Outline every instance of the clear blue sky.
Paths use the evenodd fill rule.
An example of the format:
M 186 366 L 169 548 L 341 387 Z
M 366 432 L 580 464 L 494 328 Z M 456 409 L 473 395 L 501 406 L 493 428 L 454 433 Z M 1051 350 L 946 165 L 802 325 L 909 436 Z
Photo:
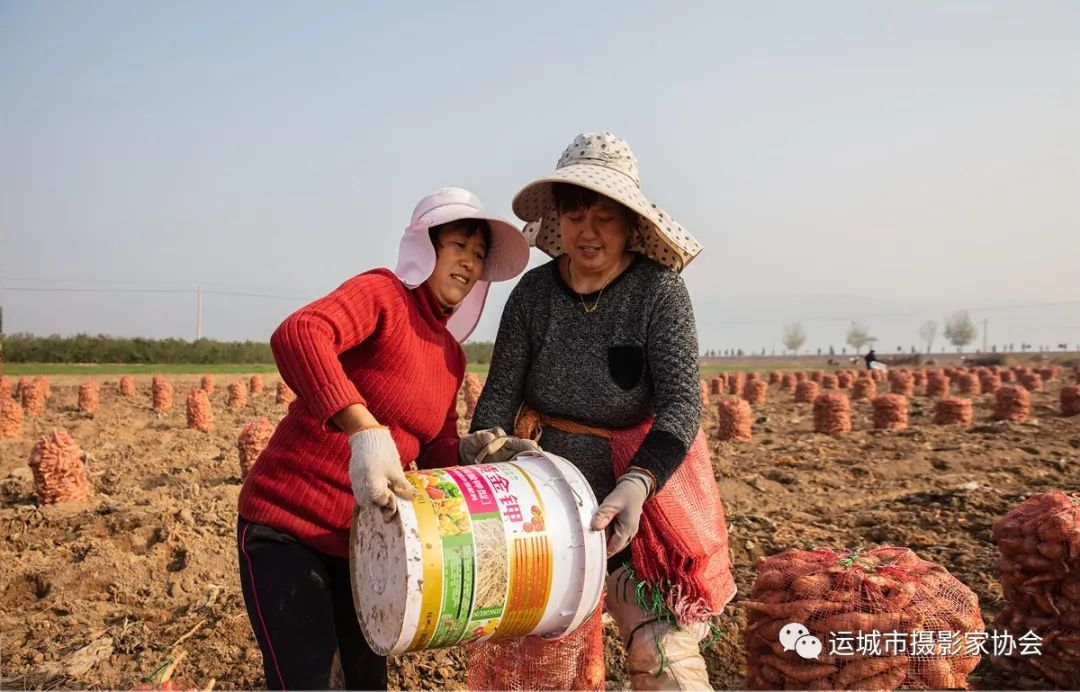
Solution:
M 643 188 L 704 242 L 705 252 L 684 272 L 697 308 L 703 348 L 778 346 L 783 322 L 803 319 L 811 347 L 842 343 L 847 320 L 863 318 L 886 345 L 917 343 L 917 324 L 956 309 L 1080 300 L 1080 2 L 782 2 L 618 3 L 118 2 L 0 2 L 0 295 L 7 331 L 194 337 L 195 287 L 204 286 L 204 335 L 215 338 L 264 340 L 285 314 L 361 270 L 393 264 L 399 235 L 417 198 L 442 184 L 468 187 L 503 215 L 516 189 L 549 170 L 577 132 L 609 129 L 628 140 L 642 163 Z M 972 313 L 992 321 L 991 341 L 1080 342 L 1080 303 Z M 494 293 L 476 338 L 493 338 L 506 287 Z

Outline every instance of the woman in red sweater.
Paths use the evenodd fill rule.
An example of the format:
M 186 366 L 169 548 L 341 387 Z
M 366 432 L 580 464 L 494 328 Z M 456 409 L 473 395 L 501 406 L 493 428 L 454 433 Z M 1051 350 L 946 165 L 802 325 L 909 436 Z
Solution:
M 396 270 L 374 269 L 351 278 L 333 292 L 290 315 L 272 335 L 271 345 L 280 374 L 297 396 L 246 479 L 239 498 L 238 543 L 240 578 L 249 617 L 263 655 L 267 689 L 327 689 L 334 652 L 339 652 L 347 689 L 386 689 L 386 661 L 369 649 L 359 628 L 351 592 L 347 544 L 354 503 L 376 503 L 388 519 L 396 512 L 396 498 L 411 499 L 413 491 L 402 470 L 413 460 L 424 469 L 458 464 L 457 393 L 464 376 L 465 356 L 459 344 L 475 329 L 491 281 L 509 280 L 523 271 L 528 261 L 529 245 L 517 227 L 485 211 L 477 197 L 459 188 L 442 188 L 419 202 L 402 239 Z

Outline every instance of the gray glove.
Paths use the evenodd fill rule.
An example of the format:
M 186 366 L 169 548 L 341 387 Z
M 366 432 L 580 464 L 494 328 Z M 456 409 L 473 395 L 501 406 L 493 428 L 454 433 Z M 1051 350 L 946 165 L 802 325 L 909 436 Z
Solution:
M 652 491 L 653 480 L 645 473 L 632 470 L 621 476 L 613 491 L 602 502 L 591 524 L 591 528 L 596 531 L 608 529 L 607 556 L 610 557 L 624 550 L 638 531 L 644 503 Z
M 500 427 L 489 429 L 481 430 L 461 438 L 459 442 L 459 461 L 463 465 L 506 462 L 523 452 L 536 451 L 541 451 L 540 447 L 534 441 L 507 435 Z

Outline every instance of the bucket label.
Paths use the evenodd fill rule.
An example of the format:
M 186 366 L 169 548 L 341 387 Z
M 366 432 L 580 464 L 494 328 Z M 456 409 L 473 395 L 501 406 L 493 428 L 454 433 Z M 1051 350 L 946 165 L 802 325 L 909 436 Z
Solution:
M 551 592 L 553 572 L 551 540 L 545 523 L 544 506 L 539 490 L 525 471 L 511 463 L 419 471 L 406 474 L 419 492 L 415 504 L 424 570 L 419 625 L 408 649 L 439 648 L 467 642 L 523 636 L 534 630 L 542 619 Z

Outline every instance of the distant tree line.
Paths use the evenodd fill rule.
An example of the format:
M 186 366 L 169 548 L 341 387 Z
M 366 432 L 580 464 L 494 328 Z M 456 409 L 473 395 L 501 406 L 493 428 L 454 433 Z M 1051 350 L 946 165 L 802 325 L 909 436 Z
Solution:
M 272 364 L 274 360 L 268 343 L 251 341 L 229 342 L 204 339 L 193 341 L 177 339 L 120 338 L 104 335 L 80 335 L 65 337 L 55 335 L 42 337 L 28 334 L 14 334 L 1 337 L 4 361 L 10 363 L 169 363 L 215 364 L 220 363 L 249 364 Z M 468 363 L 490 364 L 494 342 L 471 342 L 463 345 Z
M 104 335 L 80 335 L 65 337 L 55 335 L 43 337 L 26 334 L 14 334 L 4 336 L 3 350 L 5 362 L 14 363 L 188 363 L 206 364 L 225 363 L 248 364 L 274 362 L 268 343 L 250 341 L 240 342 L 227 342 L 204 339 L 189 341 L 177 339 L 120 338 Z

